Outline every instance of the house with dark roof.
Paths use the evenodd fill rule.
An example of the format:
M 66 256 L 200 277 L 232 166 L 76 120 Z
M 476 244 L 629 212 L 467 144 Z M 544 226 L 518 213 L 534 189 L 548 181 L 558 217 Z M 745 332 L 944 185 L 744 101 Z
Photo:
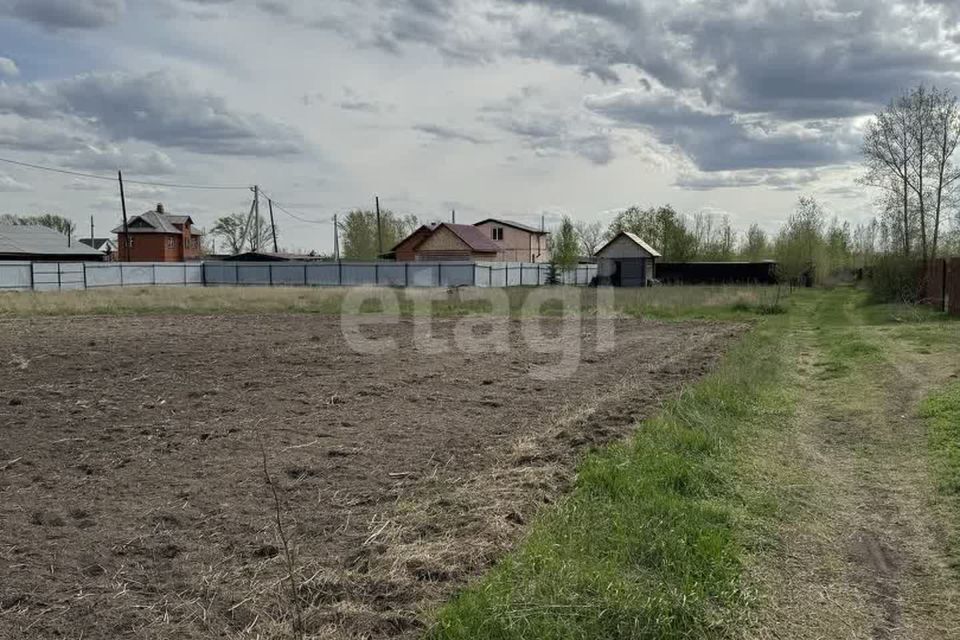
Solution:
M 202 254 L 202 233 L 193 228 L 191 216 L 168 214 L 161 203 L 155 209 L 133 217 L 128 221 L 126 231 L 122 225 L 112 230 L 118 237 L 119 258 L 124 261 L 145 262 L 179 262 L 199 259 Z
M 546 263 L 550 261 L 549 232 L 519 223 L 510 221 L 490 218 L 476 223 L 473 225 L 498 246 L 498 260 L 512 262 L 523 262 Z
M 402 262 L 425 261 L 500 261 L 500 247 L 483 233 L 481 229 L 471 225 L 447 223 L 440 223 L 422 226 L 392 248 L 388 256 Z
M 112 260 L 116 252 L 116 245 L 113 239 L 109 238 L 82 238 L 77 241 L 104 254 L 105 258 L 108 260 Z
M 64 235 L 53 229 L 37 225 L 0 225 L 0 260 L 5 261 L 65 262 L 72 261 L 101 261 L 105 258 L 102 253 L 84 244 L 72 242 Z

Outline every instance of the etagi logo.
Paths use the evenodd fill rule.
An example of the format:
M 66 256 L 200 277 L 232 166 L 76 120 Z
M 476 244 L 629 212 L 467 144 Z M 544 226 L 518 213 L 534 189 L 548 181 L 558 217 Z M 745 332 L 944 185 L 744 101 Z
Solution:
M 543 362 L 531 366 L 529 376 L 544 381 L 568 379 L 575 375 L 581 363 L 586 339 L 594 342 L 596 353 L 608 353 L 615 350 L 614 293 L 612 288 L 598 288 L 589 290 L 591 304 L 584 304 L 584 290 L 569 286 L 529 289 L 519 306 L 504 289 L 484 288 L 409 290 L 358 288 L 347 291 L 341 305 L 341 332 L 348 346 L 356 353 L 374 356 L 386 356 L 408 347 L 423 355 L 459 353 L 471 355 L 506 355 L 516 348 L 543 357 Z M 450 309 L 451 299 L 455 302 L 452 314 L 437 313 L 437 307 L 445 305 Z

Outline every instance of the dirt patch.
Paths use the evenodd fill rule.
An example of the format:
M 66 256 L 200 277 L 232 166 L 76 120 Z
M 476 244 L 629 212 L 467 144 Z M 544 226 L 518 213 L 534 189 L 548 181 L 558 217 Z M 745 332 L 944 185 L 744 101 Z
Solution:
M 702 322 L 675 324 L 618 320 L 615 352 L 598 355 L 594 324 L 584 323 L 582 361 L 574 377 L 549 383 L 530 376 L 532 369 L 557 358 L 532 352 L 512 324 L 506 353 L 424 355 L 411 348 L 412 322 L 375 330 L 382 339 L 395 338 L 400 348 L 386 357 L 354 353 L 341 337 L 339 319 L 303 315 L 111 319 L 78 318 L 0 321 L 0 637 L 288 637 L 291 612 L 283 547 L 276 532 L 273 498 L 262 471 L 261 441 L 282 506 L 282 519 L 291 544 L 307 634 L 323 637 L 383 637 L 415 635 L 432 607 L 487 567 L 515 543 L 539 508 L 556 500 L 569 485 L 577 455 L 587 447 L 625 436 L 634 424 L 707 370 L 745 326 Z M 450 340 L 455 322 L 442 320 L 433 325 L 437 338 Z

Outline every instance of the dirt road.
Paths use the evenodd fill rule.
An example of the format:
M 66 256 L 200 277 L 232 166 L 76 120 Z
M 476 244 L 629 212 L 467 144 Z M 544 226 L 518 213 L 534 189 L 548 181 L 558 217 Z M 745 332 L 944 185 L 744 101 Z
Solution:
M 960 638 L 960 583 L 949 563 L 943 520 L 936 513 L 933 479 L 928 475 L 926 425 L 916 416 L 921 399 L 960 373 L 960 340 L 946 335 L 950 355 L 925 349 L 909 339 L 911 328 L 871 324 L 852 296 L 841 293 L 824 297 L 796 314 L 789 346 L 799 362 L 794 379 L 799 410 L 795 420 L 767 445 L 786 470 L 776 481 L 784 504 L 783 523 L 774 548 L 762 554 L 752 570 L 763 598 L 752 637 L 778 639 L 836 638 L 907 639 Z

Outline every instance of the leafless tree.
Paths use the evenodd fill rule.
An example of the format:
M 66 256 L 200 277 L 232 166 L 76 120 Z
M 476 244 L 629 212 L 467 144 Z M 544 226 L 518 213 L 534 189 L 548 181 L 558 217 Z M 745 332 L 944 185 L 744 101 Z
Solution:
M 944 212 L 956 202 L 956 192 L 960 184 L 960 170 L 952 159 L 960 143 L 960 108 L 956 97 L 946 90 L 921 86 L 895 99 L 868 125 L 862 149 L 867 169 L 863 182 L 884 189 L 887 195 L 881 200 L 887 217 L 896 209 L 899 220 L 891 228 L 900 239 L 904 254 L 910 256 L 916 245 L 923 260 L 937 256 L 941 248 L 941 232 L 948 217 Z
M 605 230 L 602 223 L 598 221 L 592 222 L 581 221 L 574 224 L 574 229 L 582 251 L 584 256 L 593 256 L 594 252 L 598 249 L 605 236 Z

